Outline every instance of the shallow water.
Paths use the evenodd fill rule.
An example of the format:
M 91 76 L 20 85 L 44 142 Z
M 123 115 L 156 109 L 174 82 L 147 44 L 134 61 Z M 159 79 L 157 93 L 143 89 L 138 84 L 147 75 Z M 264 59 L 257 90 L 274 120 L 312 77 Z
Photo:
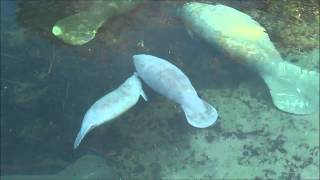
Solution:
M 279 111 L 273 104 L 267 88 L 259 76 L 244 67 L 236 65 L 201 40 L 190 35 L 176 14 L 176 9 L 182 5 L 183 1 L 147 1 L 129 12 L 113 18 L 102 26 L 93 40 L 83 46 L 73 46 L 65 43 L 51 34 L 51 29 L 57 20 L 80 11 L 92 5 L 86 1 L 6 1 L 1 1 L 1 175 L 28 174 L 56 174 L 85 154 L 95 154 L 104 159 L 113 171 L 116 178 L 165 179 L 182 178 L 225 179 L 236 178 L 273 178 L 277 179 L 308 178 L 314 179 L 319 178 L 319 113 L 306 116 L 298 116 Z M 186 73 L 200 96 L 217 108 L 219 115 L 218 123 L 214 126 L 206 129 L 196 129 L 187 124 L 182 110 L 174 103 L 155 93 L 144 84 L 145 90 L 149 97 L 149 102 L 139 101 L 137 105 L 111 123 L 102 126 L 89 133 L 78 149 L 74 150 L 73 143 L 80 126 L 84 114 L 94 101 L 117 87 L 134 72 L 131 56 L 139 53 L 148 53 L 168 60 Z M 290 8 L 283 8 L 283 14 L 279 15 L 279 7 L 286 7 L 285 1 L 239 1 L 233 0 L 215 1 L 238 9 L 250 15 L 265 27 L 275 45 L 283 57 L 306 55 L 312 50 L 319 47 L 319 27 L 319 7 L 315 1 L 291 1 Z M 307 59 L 291 62 L 305 68 L 319 71 L 319 53 Z

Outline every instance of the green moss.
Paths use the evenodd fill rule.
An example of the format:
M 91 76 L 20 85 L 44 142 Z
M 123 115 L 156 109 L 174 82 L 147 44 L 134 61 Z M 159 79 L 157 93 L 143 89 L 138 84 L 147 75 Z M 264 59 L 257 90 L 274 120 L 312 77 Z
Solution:
M 314 48 L 319 47 L 319 6 L 318 1 L 312 0 L 301 1 L 299 0 L 294 0 L 290 1 L 269 1 L 268 8 L 264 11 L 258 11 L 259 16 L 255 19 L 264 26 L 267 30 L 270 36 L 272 41 L 275 42 L 278 49 L 282 54 L 287 54 L 299 51 L 309 51 Z M 253 14 L 252 12 L 248 14 Z

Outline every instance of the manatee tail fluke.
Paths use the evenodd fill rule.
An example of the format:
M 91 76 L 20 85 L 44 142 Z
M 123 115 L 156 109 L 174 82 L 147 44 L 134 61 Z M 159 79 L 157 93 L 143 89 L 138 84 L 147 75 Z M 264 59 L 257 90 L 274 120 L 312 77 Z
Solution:
M 86 126 L 85 127 L 81 127 L 81 128 L 78 134 L 77 135 L 77 136 L 74 143 L 74 149 L 76 149 L 79 145 L 85 136 L 92 128 L 93 127 Z
M 186 116 L 186 118 L 189 124 L 194 127 L 201 128 L 205 128 L 210 126 L 214 124 L 216 121 L 218 117 L 218 115 L 216 109 L 212 106 L 206 102 L 202 100 L 205 109 L 204 109 L 200 112 L 195 112 L 194 109 L 190 108 L 186 106 L 181 106 Z
M 319 111 L 319 72 L 305 70 L 295 65 L 287 63 L 282 63 L 283 67 L 276 70 L 277 72 L 273 74 L 268 74 L 262 76 L 269 89 L 274 105 L 281 110 L 290 113 L 303 115 L 304 114 L 310 114 Z

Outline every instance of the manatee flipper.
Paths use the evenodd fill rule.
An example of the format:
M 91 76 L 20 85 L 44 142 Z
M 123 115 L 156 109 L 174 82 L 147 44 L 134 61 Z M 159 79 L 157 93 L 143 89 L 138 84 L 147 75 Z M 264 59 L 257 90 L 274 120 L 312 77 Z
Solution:
M 148 97 L 142 88 L 141 86 L 141 90 L 140 94 L 145 101 L 148 101 Z M 138 76 L 137 72 L 134 72 L 134 74 L 137 78 Z
M 147 100 L 148 102 L 148 97 L 147 96 L 143 90 L 141 90 L 141 94 L 140 94 L 146 102 Z
M 269 89 L 274 105 L 281 110 L 287 112 L 297 114 L 310 114 L 319 111 L 319 72 L 305 70 L 295 65 L 283 61 L 278 64 L 277 68 L 274 68 L 274 73 L 261 74 L 263 78 Z
M 195 111 L 195 109 L 194 108 L 190 108 L 187 106 L 181 105 L 182 108 L 186 116 L 188 123 L 194 127 L 201 128 L 205 128 L 210 126 L 214 124 L 216 121 L 218 117 L 218 114 L 215 108 L 206 102 L 202 100 L 205 109 L 200 111 Z

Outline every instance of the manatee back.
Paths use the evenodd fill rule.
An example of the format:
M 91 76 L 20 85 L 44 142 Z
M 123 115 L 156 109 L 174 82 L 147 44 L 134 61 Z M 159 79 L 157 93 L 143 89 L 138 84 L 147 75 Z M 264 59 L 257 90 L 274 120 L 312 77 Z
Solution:
M 222 5 L 213 5 L 202 3 L 187 3 L 180 11 L 180 15 L 189 28 L 213 47 L 218 49 L 234 60 L 252 68 L 256 71 L 262 71 L 263 67 L 269 61 L 277 61 L 282 60 L 280 55 L 274 46 L 264 28 L 256 21 L 246 14 L 233 8 Z
M 179 69 L 175 66 L 167 61 L 163 59 L 149 55 L 135 55 L 133 58 L 135 67 L 139 76 L 143 79 L 145 83 L 149 86 L 155 91 L 159 93 L 180 104 L 181 104 L 184 96 L 188 94 L 189 95 L 196 95 L 196 92 L 187 76 Z

